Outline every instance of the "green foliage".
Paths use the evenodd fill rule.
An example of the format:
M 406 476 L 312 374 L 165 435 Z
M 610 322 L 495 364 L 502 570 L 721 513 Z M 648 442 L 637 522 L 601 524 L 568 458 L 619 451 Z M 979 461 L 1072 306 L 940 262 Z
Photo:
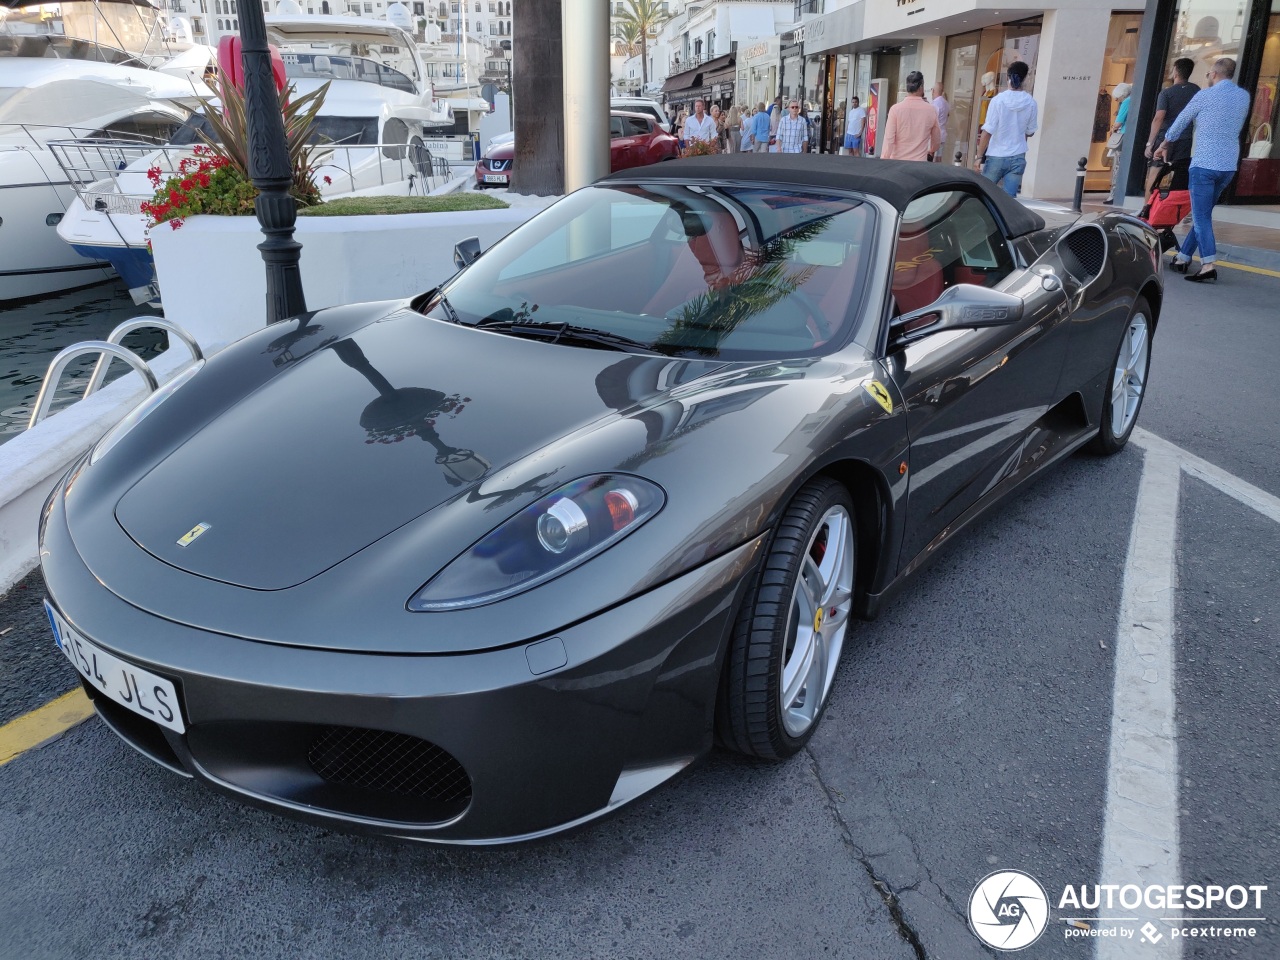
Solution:
M 299 216 L 318 216 L 389 215 L 415 213 L 449 212 L 508 208 L 508 204 L 497 198 L 477 193 L 454 193 L 440 196 L 418 197 L 396 197 L 382 196 L 342 198 L 299 210 Z
M 309 144 L 317 117 L 330 85 L 326 83 L 314 91 L 296 98 L 293 85 L 286 87 L 282 109 L 286 140 L 293 180 L 290 192 L 301 207 L 320 202 L 319 192 L 313 180 L 309 157 Z M 206 100 L 201 101 L 205 115 L 222 142 L 209 145 L 218 154 L 226 157 L 232 167 L 249 180 L 247 119 L 243 89 L 227 82 L 219 76 L 211 84 L 222 106 Z
M 696 138 L 686 141 L 685 147 L 679 152 L 682 158 L 720 154 L 718 141 L 710 141 Z

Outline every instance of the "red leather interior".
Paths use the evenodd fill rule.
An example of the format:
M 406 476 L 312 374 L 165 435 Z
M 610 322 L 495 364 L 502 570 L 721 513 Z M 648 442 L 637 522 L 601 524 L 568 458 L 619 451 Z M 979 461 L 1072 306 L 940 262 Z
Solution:
M 896 251 L 892 290 L 899 312 L 905 313 L 927 306 L 937 300 L 946 286 L 942 266 L 936 256 L 942 251 L 931 246 L 928 232 L 921 231 L 916 233 L 904 233 L 900 235 Z

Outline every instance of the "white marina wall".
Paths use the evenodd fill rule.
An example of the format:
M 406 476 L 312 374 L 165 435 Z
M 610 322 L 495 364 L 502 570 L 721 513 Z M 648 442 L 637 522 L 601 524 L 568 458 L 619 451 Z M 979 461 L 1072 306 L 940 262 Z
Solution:
M 452 260 L 455 242 L 476 235 L 485 250 L 539 210 L 539 205 L 518 205 L 509 209 L 386 216 L 299 217 L 295 237 L 302 243 L 301 272 L 308 310 L 348 303 L 412 296 L 437 286 L 457 272 Z M 257 245 L 263 237 L 255 217 L 197 217 L 189 218 L 179 230 L 153 229 L 153 253 L 166 316 L 189 331 L 206 352 L 216 351 L 265 323 L 265 271 Z

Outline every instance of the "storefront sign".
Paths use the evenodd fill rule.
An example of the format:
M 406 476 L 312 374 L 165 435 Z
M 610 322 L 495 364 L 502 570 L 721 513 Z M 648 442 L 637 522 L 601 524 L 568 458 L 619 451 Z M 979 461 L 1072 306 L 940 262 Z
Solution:
M 747 60 L 751 60 L 759 57 L 763 57 L 769 54 L 770 43 L 767 41 L 756 44 L 746 49 L 743 59 Z
M 864 16 L 867 0 L 858 1 L 827 14 L 809 21 L 796 30 L 797 38 L 801 35 L 806 42 L 806 53 L 813 54 L 844 49 L 864 38 Z
M 793 33 L 795 43 L 818 41 L 824 36 L 826 27 L 825 18 L 820 17 L 801 25 Z

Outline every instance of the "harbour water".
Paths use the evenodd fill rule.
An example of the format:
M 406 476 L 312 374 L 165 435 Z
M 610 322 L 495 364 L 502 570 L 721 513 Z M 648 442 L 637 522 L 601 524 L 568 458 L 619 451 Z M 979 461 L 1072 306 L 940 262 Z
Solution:
M 162 314 L 148 307 L 135 305 L 121 281 L 114 281 L 0 310 L 0 444 L 25 430 L 39 390 L 51 360 L 62 349 L 84 340 L 104 339 L 120 322 L 142 316 L 158 317 Z M 97 358 L 89 356 L 72 362 L 62 377 L 54 397 L 53 411 L 80 398 Z M 167 336 L 160 330 L 141 330 L 126 337 L 123 344 L 148 360 L 164 349 Z M 108 381 L 128 372 L 128 366 L 116 359 L 109 368 Z

